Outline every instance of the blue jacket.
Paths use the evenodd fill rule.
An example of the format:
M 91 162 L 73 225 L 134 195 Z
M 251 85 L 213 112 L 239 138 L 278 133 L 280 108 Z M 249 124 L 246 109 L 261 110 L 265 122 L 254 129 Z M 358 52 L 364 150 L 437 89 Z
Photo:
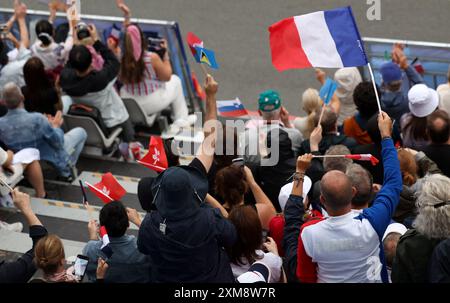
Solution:
M 150 273 L 150 263 L 149 258 L 138 251 L 136 240 L 134 236 L 125 235 L 118 238 L 110 237 L 110 243 L 109 245 L 113 252 L 111 258 L 107 260 L 109 267 L 105 277 L 105 282 L 116 283 L 152 283 Z M 96 281 L 96 273 L 98 258 L 101 257 L 105 258 L 101 251 L 102 241 L 89 241 L 83 250 L 83 254 L 89 258 L 89 263 L 86 272 L 89 281 Z
M 52 127 L 44 115 L 37 113 L 30 113 L 20 107 L 19 109 L 9 110 L 7 114 L 0 119 L 0 137 L 5 144 L 12 150 L 16 152 L 26 148 L 37 148 L 40 152 L 41 159 L 52 163 L 58 170 L 62 176 L 69 176 L 71 172 L 68 165 L 69 161 L 69 157 L 64 148 L 64 133 L 61 129 Z
M 409 107 L 408 93 L 410 84 L 414 85 L 424 83 L 423 79 L 413 67 L 409 66 L 405 71 L 407 79 L 403 79 L 403 85 L 400 91 L 396 92 L 392 92 L 385 90 L 382 91 L 381 98 L 381 104 L 384 111 L 393 119 L 397 120 L 399 122 L 403 114 L 410 112 Z
M 166 222 L 156 210 L 147 214 L 141 225 L 137 243 L 140 252 L 150 256 L 152 261 L 151 268 L 154 282 L 161 283 L 230 283 L 234 281 L 229 259 L 223 247 L 231 247 L 235 243 L 237 236 L 236 230 L 233 224 L 222 216 L 217 209 L 213 209 L 206 204 L 202 204 L 197 213 L 188 218 L 181 220 Z M 160 230 L 160 225 L 164 221 L 167 226 L 165 235 Z
M 384 182 L 382 188 L 376 197 L 371 207 L 364 210 L 363 213 L 356 219 L 366 219 L 369 221 L 376 232 L 380 240 L 380 259 L 383 263 L 383 266 L 381 274 L 383 282 L 388 283 L 389 279 L 386 265 L 382 240 L 384 234 L 395 212 L 400 200 L 400 194 L 403 188 L 403 185 L 399 161 L 397 151 L 392 140 L 388 139 L 382 141 L 382 152 L 384 171 Z

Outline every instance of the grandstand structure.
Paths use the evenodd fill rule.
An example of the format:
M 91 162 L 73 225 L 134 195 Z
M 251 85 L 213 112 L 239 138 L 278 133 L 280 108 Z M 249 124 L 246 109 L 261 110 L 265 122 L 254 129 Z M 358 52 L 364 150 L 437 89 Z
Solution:
M 137 209 L 141 216 L 145 215 L 138 200 L 137 189 L 139 180 L 144 177 L 157 175 L 153 171 L 137 163 L 128 163 L 119 158 L 101 154 L 88 146 L 78 161 L 77 167 L 79 174 L 75 181 L 70 184 L 57 181 L 51 168 L 44 165 L 45 187 L 48 194 L 48 199 L 40 199 L 32 198 L 32 208 L 49 232 L 58 234 L 63 240 L 68 260 L 80 253 L 89 239 L 87 225 L 90 219 L 98 219 L 98 212 L 104 203 L 87 190 L 88 201 L 95 211 L 90 212 L 85 208 L 78 180 L 86 181 L 92 184 L 99 182 L 103 173 L 111 172 L 128 193 L 122 200 L 125 206 Z M 132 19 L 131 21 L 139 24 L 146 33 L 160 35 L 168 39 L 170 49 L 171 59 L 174 71 L 182 80 L 185 95 L 191 112 L 202 112 L 203 105 L 195 91 L 178 22 L 140 19 Z M 416 57 L 421 60 L 425 70 L 425 78 L 432 88 L 443 82 L 441 77 L 445 77 L 450 61 L 450 45 L 443 44 L 408 41 L 409 57 Z M 28 235 L 28 226 L 24 223 L 24 231 L 20 233 L 0 230 L 0 258 L 7 259 L 12 259 L 28 251 L 31 247 L 32 242 Z M 135 106 L 132 101 L 125 102 L 135 125 L 139 125 L 139 138 L 145 147 L 149 142 L 149 137 L 153 134 L 160 135 L 159 117 L 146 117 L 139 108 Z M 378 69 L 387 49 L 391 49 L 392 43 L 403 41 L 370 38 L 365 38 L 366 48 L 376 70 Z M 106 30 L 116 23 L 122 23 L 122 18 L 88 15 L 83 15 L 82 19 L 95 23 L 100 33 Z M 15 222 L 25 223 L 23 216 L 14 209 L 2 208 L 0 212 L 0 220 L 10 223 Z M 28 10 L 30 27 L 39 19 L 48 16 L 49 12 Z M 185 134 L 177 139 L 180 141 L 197 143 L 203 139 L 193 131 L 191 136 Z M 65 117 L 67 129 L 80 125 L 88 127 L 79 120 Z M 90 147 L 99 143 L 98 149 L 103 149 L 110 138 L 100 138 L 96 137 Z M 14 10 L 2 8 L 0 12 L 0 20 L 7 20 Z M 21 189 L 30 192 L 29 185 L 23 180 L 19 185 Z M 137 227 L 131 224 L 129 234 L 137 235 Z M 66 18 L 61 13 L 57 21 Z M 97 129 L 87 133 L 92 137 Z M 34 32 L 30 30 L 32 42 Z

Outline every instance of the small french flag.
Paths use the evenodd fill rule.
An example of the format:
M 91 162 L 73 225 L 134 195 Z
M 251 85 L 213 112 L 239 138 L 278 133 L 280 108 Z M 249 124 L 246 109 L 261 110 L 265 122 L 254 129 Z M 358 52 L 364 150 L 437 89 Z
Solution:
M 239 99 L 239 98 L 234 99 L 236 100 L 222 101 L 217 101 L 218 112 L 221 116 L 226 117 L 233 117 L 246 116 L 249 114 L 242 103 Z
M 278 22 L 269 27 L 270 37 L 270 44 L 272 52 L 272 62 L 276 69 L 281 72 L 288 69 L 317 67 L 328 68 L 334 68 L 351 67 L 367 65 L 368 63 L 363 44 L 350 6 L 326 11 L 320 11 L 304 15 L 296 16 L 285 19 Z

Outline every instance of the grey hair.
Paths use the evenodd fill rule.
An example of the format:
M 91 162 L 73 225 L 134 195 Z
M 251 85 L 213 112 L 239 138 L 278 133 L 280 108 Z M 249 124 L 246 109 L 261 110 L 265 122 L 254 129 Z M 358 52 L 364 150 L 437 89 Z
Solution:
M 323 162 L 324 169 L 328 172 L 333 170 L 337 170 L 342 172 L 345 173 L 347 169 L 348 165 L 352 164 L 354 162 L 350 159 L 344 158 L 325 158 Z M 336 145 L 331 147 L 326 151 L 325 155 L 347 155 L 351 153 L 349 149 L 345 146 L 343 145 Z
M 417 198 L 416 205 L 418 209 L 418 215 L 413 224 L 413 227 L 419 232 L 429 238 L 434 239 L 442 239 L 450 237 L 450 185 L 450 180 L 448 177 L 438 174 L 434 174 L 425 177 L 423 183 L 422 189 Z
M 20 105 L 24 98 L 20 88 L 19 86 L 12 82 L 9 82 L 4 86 L 3 91 L 3 99 L 8 109 L 15 109 Z
M 352 163 L 347 166 L 346 174 L 350 179 L 352 183 L 352 186 L 356 188 L 357 192 L 353 198 L 352 203 L 357 206 L 363 206 L 370 202 L 372 198 L 373 192 L 373 179 L 371 173 L 358 164 Z
M 280 115 L 281 111 L 281 107 L 278 109 L 273 111 L 267 112 L 262 112 L 261 114 L 264 120 L 268 121 L 272 121 L 279 120 Z

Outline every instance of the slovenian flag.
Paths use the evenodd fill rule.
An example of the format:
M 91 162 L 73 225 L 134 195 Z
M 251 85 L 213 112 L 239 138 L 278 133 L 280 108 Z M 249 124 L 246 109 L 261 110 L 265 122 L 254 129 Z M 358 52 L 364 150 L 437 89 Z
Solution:
M 331 68 L 353 67 L 367 65 L 368 61 L 364 48 L 352 11 L 351 7 L 345 7 L 326 11 L 321 11 L 289 18 L 280 21 L 269 27 L 270 37 L 270 42 L 272 53 L 272 61 L 275 68 L 280 72 L 289 69 L 297 69 L 314 67 Z
M 242 103 L 239 99 L 239 98 L 234 99 L 236 100 L 224 101 L 217 101 L 218 112 L 220 116 L 227 117 L 233 117 L 246 116 L 249 114 Z

